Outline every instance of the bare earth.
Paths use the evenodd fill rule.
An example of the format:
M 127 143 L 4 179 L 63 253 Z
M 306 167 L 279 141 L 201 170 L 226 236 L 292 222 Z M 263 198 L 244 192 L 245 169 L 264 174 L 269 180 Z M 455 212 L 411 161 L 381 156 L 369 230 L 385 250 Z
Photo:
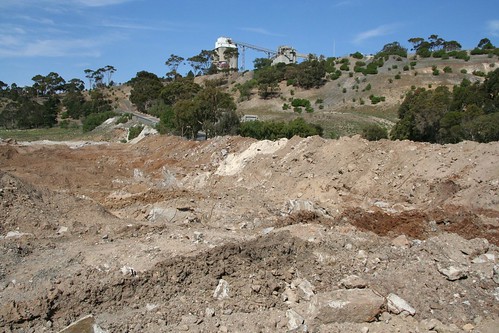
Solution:
M 234 137 L 217 138 L 199 143 L 166 136 L 148 136 L 136 144 L 79 142 L 69 144 L 0 142 L 0 326 L 4 332 L 58 332 L 74 321 L 92 313 L 98 326 L 106 332 L 484 332 L 497 332 L 499 317 L 499 143 L 480 144 L 471 142 L 449 145 L 389 141 L 369 142 L 356 137 L 330 141 L 317 137 L 270 142 Z

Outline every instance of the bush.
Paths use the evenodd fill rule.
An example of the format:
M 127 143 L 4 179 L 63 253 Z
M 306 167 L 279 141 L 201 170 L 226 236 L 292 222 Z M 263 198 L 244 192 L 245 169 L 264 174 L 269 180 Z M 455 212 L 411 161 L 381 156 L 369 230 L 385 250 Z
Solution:
M 369 97 L 371 101 L 371 104 L 377 104 L 381 102 L 385 101 L 385 97 L 384 96 L 380 96 L 370 95 Z
M 349 71 L 349 65 L 347 63 L 343 63 L 340 67 L 340 70 L 345 71 Z
M 446 73 L 452 73 L 452 68 L 448 66 L 445 66 L 443 70 L 445 74 Z
M 473 75 L 481 77 L 485 77 L 487 75 L 482 71 L 480 71 L 476 70 L 472 72 L 473 74 Z
M 404 71 L 409 71 L 409 69 L 410 69 L 408 65 L 404 65 L 403 68 Z
M 363 54 L 357 51 L 357 52 L 354 53 L 350 55 L 352 57 L 356 59 L 362 59 L 364 58 Z
M 361 134 L 362 138 L 366 139 L 370 141 L 376 141 L 382 139 L 388 139 L 388 134 L 387 129 L 379 125 L 375 124 L 371 124 L 364 127 Z
M 128 140 L 130 141 L 139 136 L 142 131 L 144 127 L 143 125 L 138 125 L 129 128 Z
M 113 117 L 117 115 L 116 113 L 111 111 L 107 111 L 107 112 L 96 113 L 92 113 L 90 114 L 84 119 L 83 124 L 83 131 L 86 132 L 90 131 L 94 129 L 108 119 Z
M 310 101 L 307 99 L 301 99 L 297 98 L 292 100 L 291 105 L 294 107 L 310 107 L 311 105 Z
M 461 69 L 460 73 L 461 72 L 463 74 L 467 74 L 467 70 L 465 69 Z
M 396 74 L 398 75 L 394 75 L 396 76 L 394 77 L 396 80 L 401 79 L 401 75 L 400 74 Z
M 117 119 L 116 123 L 118 124 L 125 123 L 132 119 L 132 114 L 129 113 L 125 113 L 123 114 Z

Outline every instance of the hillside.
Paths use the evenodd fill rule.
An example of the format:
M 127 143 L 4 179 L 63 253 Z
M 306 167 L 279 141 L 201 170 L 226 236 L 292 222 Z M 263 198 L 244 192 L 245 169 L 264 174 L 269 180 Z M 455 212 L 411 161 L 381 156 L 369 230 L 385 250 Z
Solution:
M 258 115 L 262 120 L 270 120 L 274 119 L 287 120 L 300 116 L 311 122 L 319 123 L 324 126 L 326 135 L 331 131 L 341 135 L 349 135 L 359 133 L 362 126 L 373 122 L 390 127 L 397 121 L 397 111 L 406 94 L 412 87 L 435 88 L 439 86 L 447 86 L 452 90 L 453 85 L 459 85 L 464 78 L 472 82 L 483 81 L 483 77 L 472 74 L 475 73 L 487 73 L 497 68 L 499 64 L 497 55 L 491 58 L 486 55 L 472 55 L 469 61 L 452 58 L 448 59 L 434 58 L 419 58 L 411 69 L 411 56 L 398 61 L 396 56 L 391 56 L 378 71 L 377 75 L 365 75 L 361 73 L 354 73 L 351 78 L 348 73 L 353 71 L 354 64 L 358 59 L 347 57 L 351 63 L 350 70 L 343 73 L 339 79 L 333 81 L 329 80 L 324 86 L 318 89 L 302 89 L 289 86 L 284 82 L 279 83 L 280 97 L 267 100 L 259 98 L 255 89 L 249 101 L 238 102 L 238 110 L 244 114 Z M 314 108 L 314 112 L 310 114 L 304 112 L 299 115 L 291 109 L 283 111 L 282 106 L 293 98 L 302 98 L 310 100 Z M 237 101 L 240 96 L 234 90 L 234 84 L 242 84 L 253 77 L 253 72 L 234 74 L 228 78 L 228 91 L 233 93 Z M 369 95 L 384 96 L 386 100 L 374 106 L 369 99 Z M 434 75 L 433 65 L 439 70 L 439 75 Z M 453 72 L 444 73 L 444 67 L 449 67 Z M 218 77 L 214 76 L 198 80 L 201 81 Z M 409 66 L 409 70 L 404 71 L 404 66 Z M 316 100 L 322 100 L 322 103 L 316 104 Z M 396 74 L 400 74 L 400 79 L 396 79 Z M 371 89 L 366 90 L 369 84 Z

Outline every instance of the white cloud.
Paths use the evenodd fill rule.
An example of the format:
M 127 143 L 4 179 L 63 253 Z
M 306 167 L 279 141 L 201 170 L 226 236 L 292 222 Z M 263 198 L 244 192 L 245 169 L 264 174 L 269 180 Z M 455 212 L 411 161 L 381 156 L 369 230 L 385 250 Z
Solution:
M 493 36 L 499 36 L 499 20 L 493 20 L 487 22 L 487 26 L 489 33 Z
M 244 28 L 240 28 L 240 30 L 257 33 L 262 35 L 278 37 L 284 37 L 282 36 L 284 35 L 271 32 L 263 28 L 259 27 L 242 27 Z
M 359 33 L 354 37 L 353 42 L 355 44 L 359 44 L 368 39 L 384 36 L 388 35 L 394 32 L 395 28 L 395 25 L 383 25 L 370 30 L 369 30 Z
M 92 39 L 76 39 L 72 40 L 56 39 L 47 39 L 45 40 L 38 40 L 25 43 L 18 43 L 7 45 L 8 47 L 0 49 L 0 57 L 52 57 L 75 56 L 80 56 L 97 57 L 101 55 L 98 49 L 100 42 Z

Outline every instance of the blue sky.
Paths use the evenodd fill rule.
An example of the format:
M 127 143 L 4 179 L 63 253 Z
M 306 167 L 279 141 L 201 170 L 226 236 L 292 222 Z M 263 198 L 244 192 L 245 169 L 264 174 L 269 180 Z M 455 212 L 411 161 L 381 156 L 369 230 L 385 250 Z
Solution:
M 499 0 L 420 0 L 416 1 L 398 0 L 251 0 L 247 1 L 165 0 L 0 0 L 0 80 L 10 84 L 16 82 L 19 86 L 32 85 L 31 78 L 37 74 L 46 75 L 54 70 L 65 79 L 79 78 L 85 81 L 84 69 L 96 69 L 109 65 L 118 69 L 113 78 L 117 82 L 125 82 L 143 69 L 163 77 L 168 70 L 164 63 L 172 53 L 186 58 L 196 55 L 203 49 L 213 49 L 216 39 L 221 36 L 275 50 L 280 45 L 292 45 L 298 52 L 329 56 L 340 56 L 356 52 L 375 53 L 388 43 L 397 41 L 407 48 L 412 46 L 406 41 L 412 37 L 427 37 L 434 33 L 447 40 L 458 40 L 466 50 L 475 47 L 480 39 L 488 37 L 496 47 L 499 43 Z M 246 51 L 246 66 L 249 70 L 255 57 L 265 57 L 263 53 Z M 188 65 L 179 70 L 186 71 L 190 69 Z

